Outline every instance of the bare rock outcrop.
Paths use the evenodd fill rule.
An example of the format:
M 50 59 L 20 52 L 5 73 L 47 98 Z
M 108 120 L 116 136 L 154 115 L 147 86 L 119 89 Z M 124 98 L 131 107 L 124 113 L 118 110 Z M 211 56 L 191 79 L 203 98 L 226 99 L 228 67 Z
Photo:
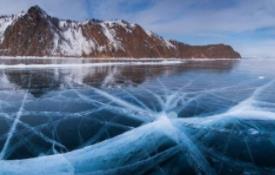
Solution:
M 240 54 L 235 51 L 231 46 L 222 44 L 199 46 L 194 46 L 175 41 L 167 40 L 151 32 L 145 31 L 139 24 L 131 24 L 123 20 L 117 21 L 108 21 L 92 20 L 81 22 L 67 20 L 63 20 L 50 16 L 38 6 L 33 6 L 26 13 L 22 13 L 18 15 L 0 17 L 0 55 L 13 56 L 51 56 L 74 57 L 118 57 L 141 58 L 241 58 Z

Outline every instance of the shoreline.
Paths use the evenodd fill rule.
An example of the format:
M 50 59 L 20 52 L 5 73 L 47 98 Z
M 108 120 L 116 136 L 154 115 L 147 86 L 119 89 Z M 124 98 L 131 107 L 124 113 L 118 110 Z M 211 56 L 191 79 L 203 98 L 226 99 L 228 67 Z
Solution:
M 12 70 L 19 69 L 43 69 L 62 68 L 79 68 L 88 67 L 86 68 L 93 67 L 98 67 L 117 66 L 137 66 L 144 65 L 148 66 L 161 65 L 171 65 L 182 64 L 186 62 L 184 61 L 179 61 L 173 60 L 175 61 L 170 60 L 172 61 L 154 61 L 156 62 L 148 61 L 143 62 L 141 61 L 137 61 L 133 62 L 129 61 L 113 62 L 103 62 L 83 63 L 74 63 L 76 62 L 70 63 L 59 63 L 33 64 L 20 64 L 22 63 L 16 64 L 0 64 L 0 70 L 9 70 L 14 69 Z
M 105 62 L 112 61 L 151 61 L 149 62 L 156 61 L 183 61 L 189 61 L 187 60 L 194 61 L 200 61 L 223 60 L 240 60 L 243 58 L 160 58 L 140 58 L 122 57 L 79 57 L 50 57 L 28 56 L 0 56 L 0 60 L 43 60 L 78 60 L 97 61 L 107 61 Z
M 237 61 L 241 59 L 218 58 L 220 59 L 209 58 L 205 58 L 201 59 L 197 58 L 190 59 L 166 58 L 142 58 L 138 59 L 134 58 L 88 58 L 66 57 L 0 57 L 0 70 L 5 70 L 28 69 L 42 69 L 65 68 L 76 68 L 87 67 L 85 68 L 94 67 L 120 66 L 154 66 L 161 65 L 159 66 L 168 65 L 172 65 L 183 64 L 187 62 L 203 62 L 208 61 L 206 62 L 217 61 Z

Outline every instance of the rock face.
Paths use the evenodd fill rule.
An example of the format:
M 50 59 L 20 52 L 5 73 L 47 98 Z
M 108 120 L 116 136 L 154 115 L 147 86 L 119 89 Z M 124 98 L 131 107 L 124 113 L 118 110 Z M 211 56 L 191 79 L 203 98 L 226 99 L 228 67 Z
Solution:
M 131 24 L 125 21 L 107 21 L 91 20 L 84 22 L 80 22 L 68 20 L 61 20 L 50 16 L 38 6 L 33 6 L 26 13 L 22 13 L 18 15 L 0 17 L 0 55 L 11 56 L 51 56 L 74 57 L 119 57 L 142 58 L 156 58 L 160 57 L 165 58 L 240 58 L 240 54 L 235 51 L 230 46 L 221 44 L 201 46 L 192 46 L 179 42 L 166 40 L 159 36 L 151 32 L 146 31 L 140 26 L 136 24 Z

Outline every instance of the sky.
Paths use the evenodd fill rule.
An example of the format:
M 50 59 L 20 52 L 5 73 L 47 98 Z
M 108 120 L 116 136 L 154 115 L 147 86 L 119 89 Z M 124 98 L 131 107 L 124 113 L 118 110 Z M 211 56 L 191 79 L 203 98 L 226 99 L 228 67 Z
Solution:
M 175 39 L 187 43 L 197 45 L 217 43 L 222 43 L 229 44 L 235 49 L 240 52 L 242 56 L 275 57 L 275 0 L 0 0 L 0 14 L 12 14 L 27 10 L 31 5 L 38 5 L 45 10 L 48 14 L 65 19 L 84 20 L 92 18 L 106 20 L 123 19 L 133 23 L 137 23 L 144 27 L 146 30 L 150 30 L 162 36 L 167 39 Z

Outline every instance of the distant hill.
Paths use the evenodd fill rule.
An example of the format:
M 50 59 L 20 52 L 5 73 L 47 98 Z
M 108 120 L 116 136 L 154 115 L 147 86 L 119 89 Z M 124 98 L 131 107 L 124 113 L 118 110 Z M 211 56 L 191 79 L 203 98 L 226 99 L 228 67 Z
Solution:
M 109 21 L 91 20 L 83 22 L 68 20 L 63 20 L 50 16 L 38 6 L 33 6 L 25 13 L 21 13 L 17 15 L 5 16 L 0 16 L 0 55 L 5 56 L 51 56 L 74 57 L 118 57 L 141 58 L 241 58 L 240 54 L 234 50 L 231 46 L 222 44 L 199 46 L 193 46 L 176 41 L 166 40 L 159 36 L 151 32 L 145 31 L 139 24 L 131 24 L 123 20 L 117 21 Z

